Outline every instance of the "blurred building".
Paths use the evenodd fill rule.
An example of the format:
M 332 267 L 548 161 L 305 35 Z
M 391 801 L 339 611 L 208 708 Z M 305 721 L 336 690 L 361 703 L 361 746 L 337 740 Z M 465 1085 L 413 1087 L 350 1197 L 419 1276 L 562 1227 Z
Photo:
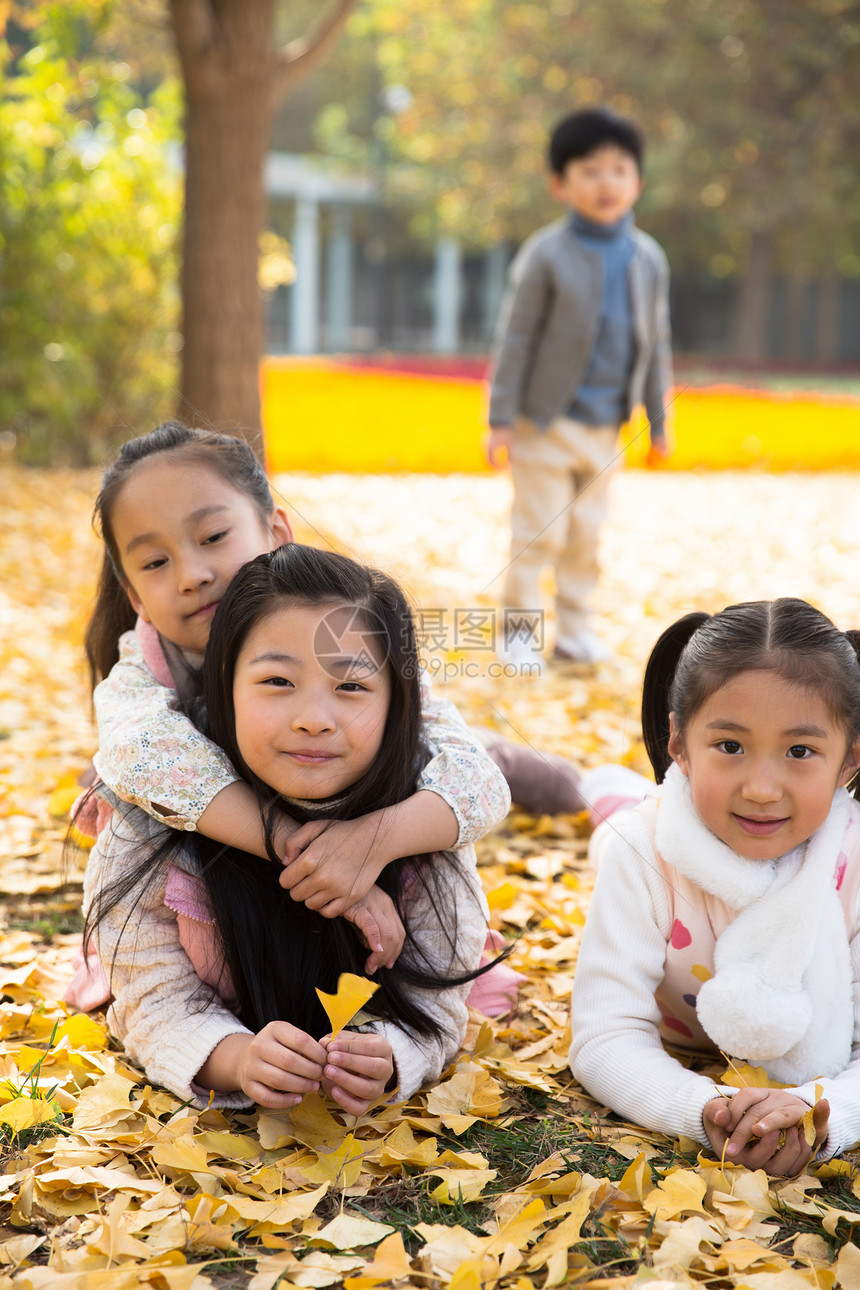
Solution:
M 274 152 L 269 155 L 267 178 L 271 226 L 290 242 L 296 275 L 293 284 L 279 287 L 267 296 L 268 322 L 267 349 L 272 355 L 383 351 L 445 355 L 484 355 L 490 345 L 514 245 L 502 244 L 482 253 L 469 250 L 447 238 L 430 248 L 410 235 L 404 214 L 386 203 L 377 180 L 343 174 L 308 154 Z M 763 360 L 793 366 L 822 362 L 835 367 L 860 362 L 860 279 L 799 283 L 773 277 L 764 289 Z M 745 356 L 737 353 L 736 330 L 741 287 L 740 280 L 674 270 L 671 298 L 674 345 L 677 354 L 742 363 Z

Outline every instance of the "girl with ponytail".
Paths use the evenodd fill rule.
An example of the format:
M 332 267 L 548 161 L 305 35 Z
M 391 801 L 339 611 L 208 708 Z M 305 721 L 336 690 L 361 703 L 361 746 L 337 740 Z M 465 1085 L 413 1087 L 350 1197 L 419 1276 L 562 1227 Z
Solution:
M 821 612 L 799 599 L 734 604 L 716 615 L 688 614 L 662 633 L 647 664 L 642 701 L 643 736 L 659 788 L 655 794 L 603 824 L 604 847 L 573 989 L 571 1067 L 584 1087 L 627 1119 L 671 1135 L 687 1135 L 731 1161 L 779 1175 L 797 1174 L 817 1153 L 836 1154 L 860 1140 L 860 806 L 854 796 L 860 759 L 860 633 L 839 631 Z M 692 1049 L 706 1049 L 762 1067 L 775 1087 L 726 1088 L 686 1068 L 663 1048 L 663 1040 Z

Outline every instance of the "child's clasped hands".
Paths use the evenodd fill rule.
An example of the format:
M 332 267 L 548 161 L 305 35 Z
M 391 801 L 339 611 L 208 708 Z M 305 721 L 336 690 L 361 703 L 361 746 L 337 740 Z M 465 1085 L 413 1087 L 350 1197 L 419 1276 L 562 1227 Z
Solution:
M 350 1115 L 363 1115 L 393 1085 L 394 1063 L 390 1044 L 384 1037 L 372 1032 L 341 1031 L 334 1039 L 329 1033 L 318 1040 L 285 1020 L 269 1023 L 256 1034 L 235 1034 L 223 1043 L 219 1058 L 231 1064 L 237 1075 L 239 1087 L 257 1104 L 273 1109 L 287 1109 L 297 1106 L 306 1094 L 321 1090 Z M 200 1075 L 205 1080 L 206 1068 Z
M 707 1103 L 703 1110 L 703 1124 L 715 1152 L 730 1163 L 743 1165 L 752 1170 L 765 1169 L 770 1175 L 793 1176 L 801 1172 L 822 1147 L 827 1138 L 830 1107 L 826 1100 L 820 1099 L 813 1108 L 789 1092 L 773 1088 L 746 1087 L 730 1098 L 718 1096 Z M 813 1114 L 814 1141 L 809 1144 L 804 1131 L 803 1118 L 811 1109 Z

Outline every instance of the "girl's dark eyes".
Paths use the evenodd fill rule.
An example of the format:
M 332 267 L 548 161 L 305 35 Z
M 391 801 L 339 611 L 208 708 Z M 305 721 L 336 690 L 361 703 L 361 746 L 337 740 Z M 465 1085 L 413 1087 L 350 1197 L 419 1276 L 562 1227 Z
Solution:
M 742 747 L 738 741 L 732 740 L 723 740 L 715 745 L 719 750 L 729 755 L 734 755 L 742 751 Z
M 340 684 L 337 688 L 350 693 L 358 693 L 366 691 L 366 687 L 357 682 L 345 682 Z
M 159 568 L 166 563 L 165 558 L 160 557 L 149 562 L 143 566 L 143 572 Z
M 202 544 L 204 545 L 213 544 L 221 540 L 227 536 L 229 531 L 227 530 L 223 530 L 211 535 L 205 539 Z
M 271 676 L 263 679 L 261 684 L 272 686 L 278 688 L 293 688 L 293 683 L 286 678 L 281 676 Z
M 807 746 L 803 745 L 794 745 L 788 749 L 788 756 L 793 759 L 803 760 L 812 755 L 813 750 Z

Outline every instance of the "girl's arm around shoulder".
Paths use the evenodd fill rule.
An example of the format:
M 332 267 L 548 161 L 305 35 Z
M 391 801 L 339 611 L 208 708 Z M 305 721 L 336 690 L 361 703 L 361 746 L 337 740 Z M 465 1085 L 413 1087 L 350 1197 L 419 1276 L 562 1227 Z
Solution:
M 407 944 L 404 954 L 417 968 L 452 977 L 478 969 L 487 935 L 488 908 L 478 875 L 473 847 L 468 846 L 446 856 L 436 856 L 411 883 L 406 894 L 406 919 L 415 944 Z M 440 1034 L 435 1038 L 416 1035 L 389 1022 L 373 1022 L 370 1028 L 390 1043 L 397 1079 L 396 1100 L 405 1100 L 424 1084 L 435 1082 L 457 1055 L 463 1041 L 468 1020 L 467 1000 L 473 981 L 446 989 L 411 988 L 416 1003 L 439 1024 Z
M 510 793 L 504 777 L 469 728 L 454 704 L 436 697 L 425 672 L 421 682 L 422 713 L 427 737 L 436 752 L 419 778 L 419 789 L 433 792 L 447 803 L 456 820 L 456 835 L 446 841 L 433 841 L 429 845 L 440 849 L 444 846 L 463 847 L 483 836 L 504 819 L 510 807 Z M 401 850 L 400 855 L 411 854 Z
M 122 636 L 119 660 L 93 693 L 98 728 L 99 750 L 94 760 L 97 773 L 114 793 L 172 827 L 193 829 L 201 814 L 218 793 L 238 780 L 224 752 L 204 736 L 178 708 L 176 691 L 160 683 L 147 665 L 141 645 L 134 631 Z
M 572 994 L 572 1038 L 570 1061 L 574 1076 L 594 1097 L 637 1124 L 672 1135 L 684 1134 L 705 1144 L 709 1141 L 702 1122 L 703 1107 L 720 1091 L 712 1081 L 687 1070 L 664 1050 L 659 1032 L 660 1014 L 654 995 L 664 976 L 670 906 L 643 817 L 635 810 L 620 823 L 601 863 L 581 943 Z
M 176 913 L 165 905 L 166 865 L 148 883 L 143 880 L 111 909 L 99 924 L 93 938 L 115 998 L 108 1012 L 109 1028 L 122 1041 L 128 1055 L 142 1066 L 151 1081 L 164 1085 L 179 1097 L 206 1106 L 208 1097 L 194 1079 L 213 1051 L 226 1037 L 250 1033 L 218 1000 L 204 1007 L 206 995 L 180 942 Z M 84 891 L 84 908 L 87 913 L 103 892 L 125 872 L 139 869 L 141 847 L 153 847 L 155 835 L 164 833 L 144 813 L 129 807 L 116 811 L 110 825 L 102 831 L 87 863 Z M 239 1091 L 216 1096 L 214 1105 L 227 1108 L 248 1106 L 248 1098 Z
M 94 759 L 97 774 L 117 796 L 175 830 L 198 830 L 216 841 L 235 846 L 265 858 L 267 854 L 258 804 L 251 788 L 237 776 L 226 754 L 202 733 L 178 707 L 177 692 L 157 679 L 148 664 L 137 632 L 129 632 L 121 638 L 119 661 L 94 693 L 100 747 Z M 296 825 L 283 814 L 276 829 L 276 847 L 283 850 Z

